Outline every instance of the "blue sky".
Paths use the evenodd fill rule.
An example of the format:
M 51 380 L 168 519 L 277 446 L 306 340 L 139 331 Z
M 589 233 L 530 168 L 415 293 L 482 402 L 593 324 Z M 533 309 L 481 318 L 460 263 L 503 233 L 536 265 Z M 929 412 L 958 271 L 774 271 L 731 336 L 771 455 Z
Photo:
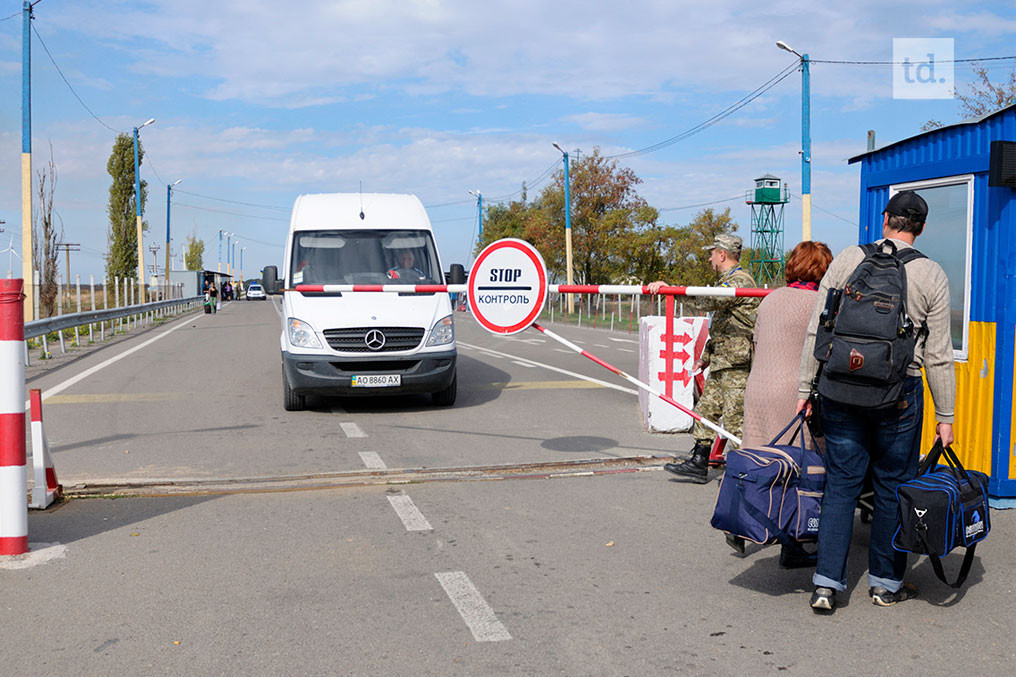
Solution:
M 245 248 L 245 274 L 280 261 L 289 208 L 300 193 L 365 191 L 416 193 L 428 208 L 445 264 L 468 261 L 476 226 L 473 189 L 491 198 L 513 193 L 561 159 L 552 142 L 566 148 L 615 154 L 650 146 L 707 120 L 794 62 L 796 57 L 775 47 L 778 39 L 817 60 L 891 61 L 893 37 L 953 38 L 956 59 L 1016 55 L 1016 11 L 1010 2 L 859 2 L 843 5 L 802 2 L 496 2 L 486 3 L 428 0 L 278 3 L 255 0 L 144 2 L 42 0 L 35 8 L 34 26 L 70 84 L 100 122 L 78 102 L 33 34 L 33 163 L 36 170 L 48 163 L 50 143 L 59 174 L 54 205 L 63 222 L 66 240 L 84 245 L 72 260 L 72 273 L 101 277 L 106 246 L 108 178 L 105 168 L 114 137 L 154 116 L 156 123 L 142 130 L 148 160 L 142 170 L 151 190 L 146 219 L 153 226 L 146 239 L 165 246 L 166 185 L 181 177 L 172 212 L 175 250 L 192 231 L 206 242 L 205 266 L 216 267 L 219 228 L 236 232 Z M 640 192 L 669 224 L 686 224 L 698 209 L 669 209 L 738 197 L 763 173 L 774 173 L 800 194 L 800 76 L 796 72 L 753 102 L 711 128 L 657 152 L 621 160 L 643 179 Z M 957 101 L 893 99 L 891 66 L 812 64 L 813 235 L 837 250 L 857 240 L 858 168 L 845 160 L 865 149 L 866 130 L 874 129 L 880 146 L 914 134 L 928 118 L 959 121 Z M 0 219 L 7 220 L 0 244 L 20 250 L 21 1 L 0 0 L 0 30 Z M 800 240 L 800 202 L 794 198 L 786 209 L 786 247 Z M 729 206 L 747 239 L 750 209 L 739 198 L 715 206 Z M 1015 67 L 1012 60 L 991 63 L 994 79 L 1001 80 Z M 956 87 L 963 92 L 971 76 L 969 65 L 956 65 Z

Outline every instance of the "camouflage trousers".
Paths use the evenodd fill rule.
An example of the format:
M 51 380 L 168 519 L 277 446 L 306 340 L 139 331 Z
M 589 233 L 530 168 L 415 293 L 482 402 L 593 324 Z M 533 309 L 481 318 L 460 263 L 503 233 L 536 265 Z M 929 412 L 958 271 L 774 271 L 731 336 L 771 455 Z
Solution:
M 749 372 L 749 368 L 731 368 L 719 370 L 711 370 L 705 384 L 702 394 L 695 407 L 695 412 L 740 438 L 742 437 L 744 414 L 744 393 Z M 693 435 L 696 442 L 710 446 L 717 434 L 700 422 L 694 422 Z

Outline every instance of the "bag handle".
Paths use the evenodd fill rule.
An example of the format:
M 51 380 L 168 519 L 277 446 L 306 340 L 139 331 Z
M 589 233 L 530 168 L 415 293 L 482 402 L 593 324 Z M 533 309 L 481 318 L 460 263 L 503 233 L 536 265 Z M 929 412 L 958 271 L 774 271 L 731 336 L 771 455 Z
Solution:
M 946 462 L 954 472 L 958 472 L 962 478 L 972 485 L 975 484 L 973 480 L 969 475 L 950 445 L 943 447 L 941 438 L 937 438 L 932 449 L 922 463 L 923 469 L 919 474 L 928 474 L 934 470 L 942 456 L 945 456 Z M 980 481 L 975 485 L 980 486 Z
M 792 428 L 796 427 L 787 445 L 793 445 L 799 433 L 801 436 L 800 447 L 803 453 L 806 448 L 806 440 L 803 431 L 806 427 L 805 411 L 803 410 L 796 414 L 792 420 L 769 442 L 769 446 L 774 446 L 778 444 L 780 439 Z M 807 434 L 811 437 L 812 449 L 818 451 L 819 448 L 815 439 L 809 428 Z
M 939 556 L 928 555 L 934 572 L 939 579 L 948 586 L 955 589 L 960 588 L 968 577 L 972 564 L 977 542 L 967 547 L 960 570 L 954 583 L 950 583 L 947 579 Z M 917 534 L 925 553 L 930 553 L 926 537 L 927 526 L 917 526 Z

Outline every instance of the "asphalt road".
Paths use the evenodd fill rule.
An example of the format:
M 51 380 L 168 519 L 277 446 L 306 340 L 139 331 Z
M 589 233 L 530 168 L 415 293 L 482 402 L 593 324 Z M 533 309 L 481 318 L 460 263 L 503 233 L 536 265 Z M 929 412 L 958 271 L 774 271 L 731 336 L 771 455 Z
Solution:
M 752 549 L 741 558 L 708 525 L 717 485 L 686 485 L 655 469 L 631 472 L 535 479 L 453 481 L 316 490 L 295 484 L 268 492 L 77 500 L 29 516 L 30 557 L 0 563 L 0 647 L 6 672 L 96 674 L 156 672 L 167 674 L 529 674 L 606 675 L 705 674 L 1003 674 L 1011 672 L 1016 615 L 1011 611 L 1016 535 L 1013 512 L 992 511 L 993 528 L 963 589 L 955 594 L 936 581 L 927 560 L 914 558 L 909 576 L 923 596 L 887 610 L 870 605 L 864 584 L 866 528 L 857 522 L 848 596 L 833 617 L 815 616 L 807 606 L 811 571 L 778 569 L 778 548 Z M 421 468 L 660 455 L 691 446 L 687 437 L 643 433 L 634 395 L 613 387 L 616 377 L 573 353 L 560 352 L 536 332 L 506 338 L 490 336 L 459 314 L 460 400 L 450 409 L 433 408 L 425 397 L 319 401 L 307 412 L 282 411 L 277 316 L 271 303 L 233 303 L 216 316 L 191 315 L 34 378 L 33 387 L 52 388 L 144 342 L 160 338 L 49 397 L 45 424 L 63 483 L 108 478 L 260 477 L 363 469 L 381 463 L 388 468 Z M 634 336 L 568 328 L 560 333 L 630 372 L 635 372 Z M 960 557 L 951 555 L 945 565 L 954 572 Z

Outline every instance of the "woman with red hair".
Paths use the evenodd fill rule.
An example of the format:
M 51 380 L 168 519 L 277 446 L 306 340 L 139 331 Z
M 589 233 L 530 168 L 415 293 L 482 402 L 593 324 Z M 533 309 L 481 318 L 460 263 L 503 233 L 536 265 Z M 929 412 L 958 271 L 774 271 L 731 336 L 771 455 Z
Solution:
M 787 286 L 776 289 L 762 300 L 758 308 L 753 340 L 754 356 L 744 395 L 744 420 L 742 449 L 768 445 L 795 415 L 798 396 L 798 368 L 810 318 L 817 298 L 819 284 L 833 258 L 828 246 L 820 242 L 804 241 L 794 248 L 785 266 Z M 786 568 L 814 565 L 814 560 L 783 548 L 779 563 Z M 740 537 L 727 535 L 727 542 L 736 550 L 744 553 L 744 541 Z

